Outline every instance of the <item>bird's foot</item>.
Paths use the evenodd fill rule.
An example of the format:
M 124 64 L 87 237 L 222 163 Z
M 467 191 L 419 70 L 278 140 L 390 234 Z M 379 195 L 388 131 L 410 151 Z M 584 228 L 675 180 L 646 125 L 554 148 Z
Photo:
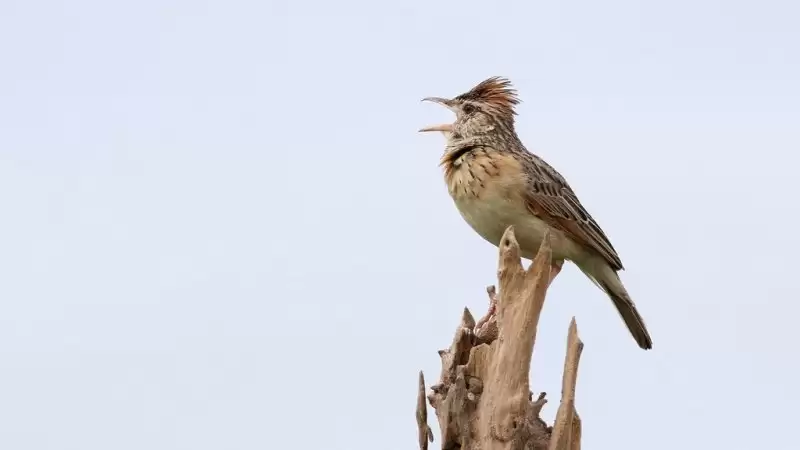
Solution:
M 479 342 L 492 342 L 498 335 L 496 312 L 497 314 L 497 294 L 495 286 L 489 286 L 487 289 L 490 304 L 488 310 L 484 316 L 478 321 L 473 330 L 474 335 L 476 336 Z M 548 286 L 551 284 L 563 268 L 564 260 L 556 260 L 551 263 L 551 268 Z
M 551 267 L 550 275 L 548 284 L 548 288 L 550 286 L 556 277 L 560 272 L 562 269 L 564 264 L 564 260 L 557 260 L 552 262 Z
M 474 333 L 478 340 L 484 342 L 489 342 L 496 338 L 497 332 L 496 314 L 497 308 L 497 299 L 496 288 L 492 286 L 487 287 L 490 304 L 487 312 L 477 323 L 474 329 Z

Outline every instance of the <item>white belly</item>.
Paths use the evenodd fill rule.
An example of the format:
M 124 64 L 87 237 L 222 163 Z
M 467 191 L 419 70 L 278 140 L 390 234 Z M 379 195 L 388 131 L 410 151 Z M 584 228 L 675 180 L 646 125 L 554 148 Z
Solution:
M 497 247 L 508 225 L 513 225 L 515 229 L 515 234 L 520 246 L 522 258 L 533 259 L 538 251 L 546 230 L 550 229 L 552 235 L 553 257 L 557 259 L 565 259 L 574 260 L 580 256 L 580 248 L 560 231 L 551 228 L 544 222 L 526 210 L 507 199 L 497 198 L 488 199 L 484 198 L 480 199 L 467 196 L 454 199 L 457 208 L 464 219 L 478 234 Z

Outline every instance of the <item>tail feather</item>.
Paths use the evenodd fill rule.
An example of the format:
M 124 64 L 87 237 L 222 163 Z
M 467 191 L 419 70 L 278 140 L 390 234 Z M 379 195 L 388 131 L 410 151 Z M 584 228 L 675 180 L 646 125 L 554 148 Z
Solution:
M 648 332 L 643 319 L 637 310 L 633 302 L 627 294 L 627 293 L 620 295 L 611 290 L 608 286 L 604 286 L 604 289 L 612 301 L 638 345 L 643 349 L 647 350 L 652 349 L 652 340 Z
M 605 264 L 601 265 L 597 264 L 593 266 L 599 270 L 585 270 L 588 268 L 579 266 L 584 273 L 588 277 L 601 289 L 607 294 L 612 301 L 637 344 L 643 349 L 648 350 L 652 348 L 652 341 L 643 319 L 637 310 L 635 305 L 623 285 L 616 272 Z

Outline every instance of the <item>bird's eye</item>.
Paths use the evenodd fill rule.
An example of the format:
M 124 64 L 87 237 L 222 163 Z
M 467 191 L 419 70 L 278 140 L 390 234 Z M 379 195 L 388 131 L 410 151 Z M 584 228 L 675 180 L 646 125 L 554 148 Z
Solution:
M 462 109 L 463 113 L 467 114 L 471 114 L 475 112 L 476 111 L 476 107 L 474 105 L 467 103 L 463 105 Z

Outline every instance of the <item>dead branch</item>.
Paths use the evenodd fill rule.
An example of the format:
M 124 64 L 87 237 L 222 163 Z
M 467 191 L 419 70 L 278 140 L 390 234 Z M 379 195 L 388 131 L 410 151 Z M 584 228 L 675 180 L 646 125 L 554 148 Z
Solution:
M 562 399 L 556 417 L 555 424 L 553 428 L 549 450 L 580 450 L 580 433 L 581 427 L 580 420 L 575 409 L 575 391 L 579 359 L 584 345 L 578 336 L 576 323 L 574 317 L 570 324 L 567 345 L 567 351 L 562 381 Z
M 420 450 L 428 450 L 428 442 L 433 442 L 434 437 L 432 431 L 427 423 L 427 411 L 425 391 L 425 384 L 423 372 L 419 371 L 419 381 L 416 416 L 419 433 L 419 442 Z
M 489 314 L 476 324 L 472 314 L 465 308 L 450 347 L 439 351 L 442 367 L 439 382 L 431 387 L 428 401 L 435 410 L 441 433 L 442 450 L 488 450 L 503 449 L 526 450 L 580 450 L 581 423 L 575 408 L 575 391 L 578 363 L 583 344 L 579 339 L 575 319 L 570 324 L 562 384 L 562 396 L 554 426 L 550 428 L 540 417 L 540 411 L 547 401 L 543 392 L 534 400 L 529 386 L 530 368 L 539 319 L 550 282 L 561 266 L 553 267 L 549 235 L 545 239 L 528 271 L 523 268 L 513 227 L 508 227 L 499 246 L 498 295 L 493 286 L 487 289 L 490 300 Z M 426 407 L 423 402 L 416 407 L 420 449 L 426 450 L 432 435 L 426 421 Z M 424 382 L 420 372 L 420 386 L 424 391 Z

